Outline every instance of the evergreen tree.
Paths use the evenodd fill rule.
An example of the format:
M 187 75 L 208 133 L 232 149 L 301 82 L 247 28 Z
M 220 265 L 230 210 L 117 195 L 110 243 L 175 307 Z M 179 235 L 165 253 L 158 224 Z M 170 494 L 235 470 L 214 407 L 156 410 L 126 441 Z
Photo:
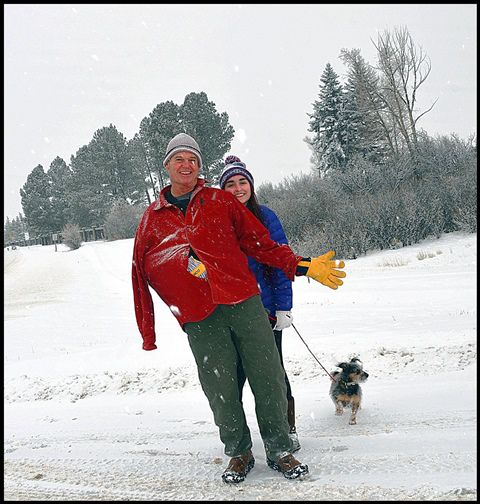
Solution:
M 70 209 L 71 219 L 71 223 L 77 224 L 81 227 L 89 227 L 93 225 L 98 225 L 103 222 L 104 216 L 108 213 L 109 207 L 109 201 L 105 196 L 103 191 L 101 174 L 96 170 L 91 150 L 88 145 L 84 145 L 77 151 L 76 155 L 71 156 L 70 164 L 72 171 L 72 176 L 67 190 L 68 205 Z
M 162 188 L 165 185 L 168 178 L 168 174 L 163 166 L 163 160 L 165 156 L 166 147 L 171 138 L 182 131 L 179 106 L 171 101 L 158 104 L 149 115 L 142 120 L 140 126 L 140 136 L 144 150 L 145 158 L 145 162 L 149 167 L 149 169 L 154 168 L 158 174 L 159 181 Z
M 158 196 L 159 174 L 158 170 L 153 166 L 152 157 L 148 155 L 148 143 L 142 134 L 136 133 L 133 139 L 127 142 L 127 150 L 132 169 L 132 170 L 143 182 L 142 186 L 145 196 L 144 200 L 149 204 Z
M 29 228 L 33 232 L 39 234 L 51 232 L 54 227 L 53 214 L 52 205 L 50 199 L 51 194 L 50 189 L 49 179 L 47 175 L 44 171 L 43 166 L 39 164 L 32 171 L 28 176 L 26 182 L 20 190 L 22 208 Z
M 84 227 L 102 224 L 111 207 L 115 201 L 122 200 L 131 204 L 135 204 L 144 200 L 142 177 L 133 168 L 127 148 L 126 138 L 111 123 L 110 126 L 97 130 L 89 144 L 79 149 L 76 156 L 71 158 L 71 165 L 73 174 L 69 191 L 69 197 L 68 201 L 73 217 L 72 221 Z
M 69 213 L 67 193 L 69 181 L 72 175 L 72 173 L 63 159 L 57 156 L 52 162 L 47 173 L 50 185 L 50 199 L 52 210 L 52 231 L 60 231 L 69 220 Z
M 179 106 L 170 101 L 157 105 L 149 116 L 143 119 L 140 126 L 140 135 L 145 150 L 146 162 L 150 167 L 155 166 L 158 170 L 160 186 L 165 186 L 169 177 L 163 166 L 163 161 L 168 143 L 178 133 L 184 132 L 195 138 L 199 145 L 202 152 L 203 167 L 202 173 L 208 181 L 213 183 L 217 182 L 223 165 L 223 157 L 230 149 L 235 130 L 229 123 L 228 114 L 224 112 L 219 114 L 214 103 L 209 101 L 205 92 L 197 93 L 192 92 L 185 97 L 183 104 Z
M 223 160 L 223 156 L 230 150 L 235 131 L 229 123 L 229 115 L 225 112 L 218 114 L 215 103 L 209 100 L 205 92 L 195 93 L 192 92 L 185 97 L 184 102 L 180 109 L 182 128 L 184 132 L 192 136 L 199 144 L 202 154 L 203 165 L 202 173 L 209 182 L 214 183 L 218 182 L 222 170 L 224 165 Z
M 16 238 L 14 234 L 14 230 L 12 224 L 9 217 L 7 215 L 4 225 L 4 246 L 8 244 L 16 242 Z
M 7 215 L 4 225 L 4 245 L 16 243 L 15 244 L 23 243 L 25 240 L 25 232 L 28 230 L 26 224 L 25 220 L 21 213 L 16 217 L 11 220 Z
M 319 95 L 319 99 L 313 103 L 313 114 L 309 114 L 310 119 L 309 126 L 309 131 L 314 134 L 313 139 L 306 139 L 311 146 L 314 154 L 312 158 L 315 167 L 321 176 L 323 176 L 332 170 L 343 169 L 345 162 L 345 155 L 343 141 L 346 135 L 343 130 L 344 126 L 342 117 L 343 101 L 343 90 L 337 74 L 334 71 L 329 62 L 327 64 L 320 80 L 321 81 Z
M 383 101 L 379 96 L 378 77 L 373 68 L 364 61 L 358 49 L 350 50 L 342 49 L 340 57 L 348 67 L 347 80 L 344 87 L 345 93 L 345 104 L 343 112 L 345 138 L 344 139 L 345 151 L 347 159 L 351 159 L 356 153 L 372 161 L 381 161 L 388 151 L 393 151 L 389 128 L 387 128 L 384 117 L 384 108 Z
M 120 200 L 133 204 L 139 201 L 142 197 L 138 188 L 140 184 L 139 176 L 131 170 L 132 168 L 127 151 L 127 142 L 125 136 L 111 123 L 108 127 L 101 128 L 95 132 L 92 140 L 89 145 L 91 151 L 93 164 L 95 169 L 100 176 L 102 191 L 110 205 L 115 201 Z

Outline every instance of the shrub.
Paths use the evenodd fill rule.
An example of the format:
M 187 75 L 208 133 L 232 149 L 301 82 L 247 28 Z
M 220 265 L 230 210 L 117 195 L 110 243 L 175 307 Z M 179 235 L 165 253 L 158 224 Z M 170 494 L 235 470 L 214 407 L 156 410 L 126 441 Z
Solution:
M 105 220 L 104 227 L 106 239 L 110 241 L 121 239 L 133 238 L 135 235 L 137 227 L 145 209 L 145 207 L 136 205 L 130 205 L 124 201 L 117 201 L 112 207 Z
M 387 259 L 382 262 L 382 263 L 378 264 L 378 266 L 383 267 L 399 267 L 407 265 L 409 262 L 408 260 L 398 256 L 396 257 Z
M 435 257 L 435 254 L 431 252 L 427 252 L 422 250 L 417 254 L 417 259 L 419 260 L 423 260 L 427 258 L 431 258 Z
M 72 250 L 76 250 L 80 247 L 82 242 L 81 237 L 81 232 L 80 227 L 76 224 L 67 223 L 63 229 L 62 232 L 63 243 L 67 246 Z

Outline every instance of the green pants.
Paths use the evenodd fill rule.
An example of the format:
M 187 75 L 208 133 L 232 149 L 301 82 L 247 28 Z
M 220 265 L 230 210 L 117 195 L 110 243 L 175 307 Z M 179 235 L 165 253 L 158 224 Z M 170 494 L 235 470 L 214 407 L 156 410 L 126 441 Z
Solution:
M 255 399 L 255 407 L 257 420 L 267 457 L 275 461 L 282 453 L 291 451 L 291 441 L 288 435 L 287 406 L 285 376 L 268 317 L 258 295 L 235 305 L 219 305 L 210 316 L 199 322 L 184 324 L 184 330 L 188 335 L 189 343 L 196 361 L 201 386 L 208 400 L 220 433 L 220 437 L 225 446 L 225 454 L 231 457 L 242 455 L 252 447 L 251 435 L 247 424 L 242 402 L 239 397 L 237 377 L 237 351 L 241 358 L 243 366 Z

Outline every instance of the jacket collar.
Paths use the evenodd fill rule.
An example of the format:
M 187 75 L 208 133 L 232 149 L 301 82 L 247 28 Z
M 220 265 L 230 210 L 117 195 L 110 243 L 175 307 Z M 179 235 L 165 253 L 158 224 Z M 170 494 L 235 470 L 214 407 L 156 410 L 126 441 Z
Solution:
M 165 193 L 171 189 L 171 185 L 166 185 L 161 191 L 157 200 L 154 205 L 153 210 L 159 210 L 164 207 L 173 206 L 165 199 Z M 191 199 L 195 195 L 202 189 L 205 184 L 205 179 L 199 178 L 195 187 L 192 192 Z

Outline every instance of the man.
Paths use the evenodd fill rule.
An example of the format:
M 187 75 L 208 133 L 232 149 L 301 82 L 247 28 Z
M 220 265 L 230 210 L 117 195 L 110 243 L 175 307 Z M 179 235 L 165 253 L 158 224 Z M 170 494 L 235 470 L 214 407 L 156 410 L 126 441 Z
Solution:
M 197 366 L 200 383 L 210 405 L 226 454 L 232 457 L 222 476 L 224 483 L 237 483 L 243 481 L 255 462 L 251 449 L 252 440 L 238 392 L 237 375 L 237 351 L 240 357 L 255 398 L 257 421 L 266 452 L 267 464 L 291 480 L 308 474 L 308 466 L 299 462 L 293 455 L 287 419 L 287 405 L 284 373 L 267 314 L 263 307 L 254 274 L 249 270 L 247 256 L 252 256 L 259 262 L 282 269 L 292 281 L 296 275 L 306 275 L 334 289 L 342 284 L 344 261 L 333 261 L 334 251 L 312 259 L 298 256 L 286 245 L 280 245 L 270 239 L 268 231 L 249 210 L 230 193 L 205 186 L 205 181 L 198 177 L 202 164 L 201 152 L 196 140 L 181 132 L 168 143 L 164 164 L 172 184 L 163 188 L 158 199 L 147 208 L 138 226 L 134 245 L 132 277 L 136 317 L 145 350 L 156 350 L 153 302 L 148 288 L 149 284 L 168 306 L 187 335 Z

